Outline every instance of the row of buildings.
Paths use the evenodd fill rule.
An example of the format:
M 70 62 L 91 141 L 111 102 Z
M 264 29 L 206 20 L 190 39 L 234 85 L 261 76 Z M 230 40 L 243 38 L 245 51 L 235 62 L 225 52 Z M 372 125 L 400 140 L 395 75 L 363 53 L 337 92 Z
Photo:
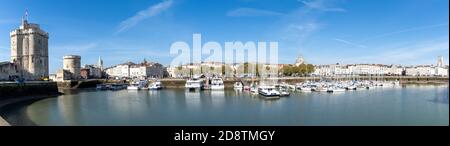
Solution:
M 436 65 L 426 65 L 408 66 L 394 65 L 372 64 L 340 64 L 318 65 L 314 65 L 314 72 L 309 75 L 316 76 L 346 76 L 350 75 L 369 76 L 436 76 L 445 77 L 449 75 L 448 65 L 444 65 L 444 60 L 442 56 L 440 56 Z M 199 73 L 208 75 L 209 74 L 218 74 L 222 75 L 226 77 L 234 77 L 255 76 L 255 73 L 244 73 L 236 72 L 244 65 L 240 64 L 225 64 L 218 62 L 203 62 L 196 64 L 190 64 L 173 67 L 168 67 L 167 70 L 169 77 L 178 78 L 192 77 Z M 271 71 L 278 71 L 279 76 L 282 76 L 283 67 L 292 64 L 267 65 L 262 65 L 262 69 L 270 68 Z M 293 65 L 298 66 L 305 63 L 303 57 L 299 56 Z M 218 70 L 222 71 L 224 69 L 231 69 L 227 72 L 232 74 L 225 74 L 216 71 Z M 276 72 L 269 72 L 270 75 L 274 75 L 277 74 Z
M 64 65 L 63 69 L 59 70 L 55 77 L 57 81 L 64 80 L 90 79 L 95 78 L 131 79 L 164 78 L 162 77 L 181 78 L 185 78 L 198 76 L 202 75 L 207 76 L 219 75 L 225 77 L 251 77 L 256 76 L 256 71 L 244 71 L 244 68 L 250 68 L 252 67 L 247 67 L 243 64 L 225 64 L 221 62 L 206 62 L 176 66 L 166 67 L 158 63 L 144 61 L 140 63 L 127 62 L 109 67 L 104 69 L 102 59 L 99 58 L 97 65 L 85 65 L 82 69 L 80 66 L 80 61 L 81 57 L 76 55 L 68 55 L 64 57 Z M 445 77 L 449 75 L 448 65 L 445 65 L 443 57 L 439 57 L 437 65 L 403 66 L 397 65 L 369 64 L 349 64 L 343 65 L 339 64 L 321 65 L 315 65 L 314 72 L 309 75 L 316 76 L 347 76 L 351 75 L 368 76 L 436 76 Z M 259 64 L 259 70 L 265 70 L 263 71 L 259 71 L 257 75 L 264 76 L 273 76 L 277 75 L 282 76 L 281 72 L 284 66 L 290 65 L 292 64 L 281 64 L 277 65 L 263 64 Z M 298 66 L 305 63 L 303 57 L 299 56 L 293 65 Z
M 105 76 L 105 77 L 109 78 L 122 79 L 126 78 L 127 79 L 136 79 L 157 78 L 162 78 L 166 76 L 167 76 L 166 68 L 162 65 L 158 63 L 153 62 L 149 62 L 144 59 L 144 61 L 142 62 L 137 64 L 132 62 L 128 62 L 116 65 L 109 67 L 104 70 Z
M 103 68 L 103 60 L 99 57 L 98 64 L 87 64 L 81 67 L 81 56 L 77 55 L 67 55 L 63 57 L 63 68 L 58 70 L 56 74 L 50 75 L 50 79 L 56 81 L 72 80 L 95 79 L 111 78 L 114 79 L 138 79 L 157 78 L 161 78 L 165 76 L 165 69 L 162 65 L 158 63 L 148 62 L 144 59 L 142 63 L 137 64 L 132 62 L 128 62 L 121 64 L 115 65 L 107 68 Z
M 394 76 L 439 76 L 443 77 L 448 76 L 449 72 L 448 67 L 449 66 L 444 64 L 444 60 L 442 56 L 438 56 L 438 60 L 436 65 L 424 65 L 408 66 L 394 65 L 372 64 L 348 64 L 344 65 L 338 64 L 323 65 L 319 65 L 315 66 L 315 71 L 311 75 L 322 76 L 329 76 L 352 75 L 368 75 L 379 76 L 383 75 Z
M 244 64 L 225 64 L 221 62 L 204 62 L 200 63 L 195 63 L 177 66 L 171 66 L 167 68 L 168 77 L 175 78 L 181 78 L 194 77 L 200 75 L 202 75 L 210 77 L 216 75 L 227 77 L 250 77 L 255 76 L 257 72 L 256 67 L 256 64 L 249 63 L 248 67 Z M 263 71 L 258 71 L 260 76 L 273 76 L 278 74 L 279 65 L 265 64 L 259 64 L 258 68 L 261 68 L 258 70 L 265 70 Z M 255 68 L 253 71 L 248 71 L 248 68 Z M 254 65 L 254 67 L 251 66 Z

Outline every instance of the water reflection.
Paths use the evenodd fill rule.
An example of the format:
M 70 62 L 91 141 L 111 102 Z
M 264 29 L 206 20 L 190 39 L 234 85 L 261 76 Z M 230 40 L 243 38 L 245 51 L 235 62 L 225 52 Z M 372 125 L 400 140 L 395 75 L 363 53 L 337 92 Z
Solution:
M 201 100 L 201 92 L 199 91 L 192 91 L 186 90 L 185 93 L 185 100 L 186 106 L 187 106 L 189 110 L 193 110 L 196 111 L 200 110 Z
M 448 125 L 448 86 L 405 86 L 401 88 L 374 88 L 369 90 L 349 91 L 337 93 L 310 92 L 312 93 L 294 92 L 288 97 L 282 97 L 276 100 L 267 100 L 259 95 L 253 95 L 245 91 L 234 90 L 190 92 L 183 89 L 168 89 L 153 91 L 131 91 L 127 90 L 115 91 L 102 91 L 90 90 L 68 91 L 64 95 L 39 101 L 27 106 L 11 109 L 12 113 L 26 115 L 12 117 L 26 117 L 39 125 Z

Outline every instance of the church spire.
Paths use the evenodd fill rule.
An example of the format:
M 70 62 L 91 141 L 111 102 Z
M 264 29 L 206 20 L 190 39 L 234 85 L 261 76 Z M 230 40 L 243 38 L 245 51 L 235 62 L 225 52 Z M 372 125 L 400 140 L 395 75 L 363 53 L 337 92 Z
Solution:
M 98 64 L 98 68 L 99 66 L 102 70 L 103 68 L 103 61 L 100 55 L 99 57 Z

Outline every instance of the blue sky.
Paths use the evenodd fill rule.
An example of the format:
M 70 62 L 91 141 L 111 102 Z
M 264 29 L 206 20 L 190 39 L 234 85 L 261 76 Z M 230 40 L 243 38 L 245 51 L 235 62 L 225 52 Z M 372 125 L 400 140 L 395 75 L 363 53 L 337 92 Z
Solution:
M 108 66 L 129 61 L 139 62 L 145 58 L 150 61 L 156 61 L 168 65 L 174 57 L 169 55 L 169 49 L 171 44 L 176 41 L 185 41 L 192 44 L 192 33 L 202 33 L 202 42 L 215 41 L 222 43 L 229 41 L 279 41 L 279 63 L 293 63 L 297 55 L 302 54 L 308 63 L 319 64 L 344 63 L 374 63 L 411 65 L 416 64 L 435 64 L 437 56 L 443 55 L 448 65 L 449 43 L 449 13 L 448 0 L 265 0 L 115 0 L 75 0 L 71 1 L 51 0 L 32 1 L 28 0 L 0 0 L 0 61 L 9 61 L 9 32 L 19 26 L 21 17 L 27 8 L 29 12 L 29 21 L 40 24 L 43 29 L 50 33 L 49 47 L 50 55 L 50 72 L 54 73 L 57 69 L 62 67 L 62 56 L 68 54 L 77 54 L 82 56 L 82 64 L 94 64 L 100 55 L 104 59 L 105 65 Z

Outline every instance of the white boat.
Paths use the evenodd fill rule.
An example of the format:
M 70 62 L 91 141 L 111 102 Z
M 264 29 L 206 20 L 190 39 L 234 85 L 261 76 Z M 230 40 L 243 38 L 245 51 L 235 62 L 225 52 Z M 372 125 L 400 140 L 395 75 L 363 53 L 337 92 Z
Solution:
M 160 81 L 156 81 L 152 83 L 149 87 L 149 89 L 153 90 L 157 90 L 162 89 L 162 85 Z
M 213 78 L 211 82 L 211 84 L 210 89 L 213 90 L 223 90 L 224 88 L 224 83 L 222 79 L 223 78 Z
M 333 88 L 333 92 L 345 92 L 346 90 L 347 89 L 341 88 Z
M 275 87 L 271 86 L 261 86 L 258 88 L 258 92 L 260 95 L 267 96 L 280 96 L 280 92 L 275 89 Z
M 250 87 L 250 92 L 253 94 L 258 94 L 258 89 L 257 85 L 252 83 Z
M 301 88 L 300 86 L 300 91 L 303 92 L 311 92 L 312 90 L 312 88 L 308 86 L 302 86 Z
M 243 84 L 240 82 L 235 82 L 234 85 L 234 87 L 232 88 L 237 89 L 243 89 Z
M 142 87 L 139 86 L 139 84 L 134 83 L 132 84 L 131 84 L 127 86 L 127 90 L 138 90 Z
M 203 81 L 203 80 L 197 78 L 193 78 L 188 80 L 187 79 L 185 86 L 186 89 L 191 90 L 199 90 L 203 89 L 204 86 Z
M 352 85 L 349 86 L 345 88 L 348 90 L 356 90 L 358 88 L 356 86 Z
M 298 83 L 295 85 L 294 86 L 296 90 L 301 90 L 301 89 L 304 85 L 301 83 Z
M 147 85 L 148 81 L 144 80 L 140 81 L 137 81 L 133 82 L 129 85 L 127 87 L 128 90 L 136 90 L 145 89 L 144 87 Z
M 328 92 L 329 91 L 327 87 L 319 87 L 321 88 L 316 88 L 316 90 L 314 91 L 321 92 Z
M 280 94 L 280 96 L 290 96 L 290 93 L 288 91 L 288 87 L 282 88 L 284 87 L 280 88 L 279 92 Z

